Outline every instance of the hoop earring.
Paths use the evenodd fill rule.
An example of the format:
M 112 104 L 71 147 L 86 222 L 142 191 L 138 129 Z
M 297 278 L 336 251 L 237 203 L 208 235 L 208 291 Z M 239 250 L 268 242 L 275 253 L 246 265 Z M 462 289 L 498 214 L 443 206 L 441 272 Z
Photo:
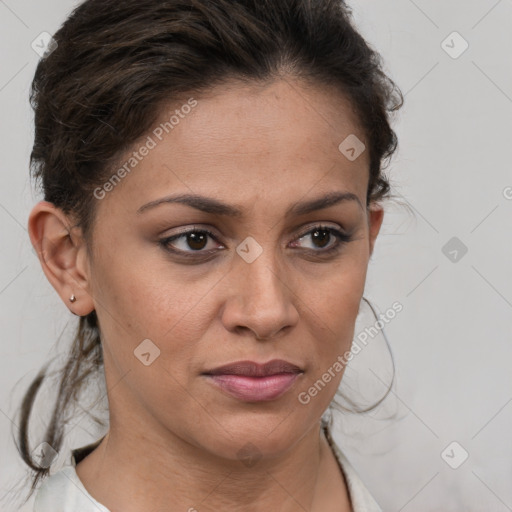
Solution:
M 77 300 L 74 294 L 73 293 L 69 299 L 69 301 L 73 303 Z

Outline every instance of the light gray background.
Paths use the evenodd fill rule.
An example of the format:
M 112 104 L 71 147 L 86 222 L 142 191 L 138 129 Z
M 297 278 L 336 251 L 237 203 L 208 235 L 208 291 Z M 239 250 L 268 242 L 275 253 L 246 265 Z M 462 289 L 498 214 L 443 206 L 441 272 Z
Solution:
M 370 264 L 365 296 L 383 313 L 397 300 L 404 308 L 385 329 L 398 371 L 393 390 L 381 408 L 367 415 L 341 415 L 335 437 L 385 511 L 512 511 L 512 374 L 509 367 L 512 360 L 512 199 L 511 145 L 512 141 L 512 0 L 433 1 L 419 0 L 351 0 L 358 28 L 383 56 L 388 71 L 404 92 L 406 103 L 395 123 L 401 146 L 389 169 L 395 195 L 409 208 L 388 204 L 385 222 Z M 27 176 L 33 129 L 27 95 L 38 58 L 30 43 L 43 31 L 54 33 L 76 2 L 65 0 L 0 0 L 0 100 L 2 116 L 0 127 L 1 160 L 0 223 L 1 232 L 0 309 L 2 332 L 0 351 L 0 445 L 1 449 L 0 490 L 3 494 L 24 476 L 24 467 L 10 438 L 22 394 L 47 358 L 67 348 L 70 341 L 70 329 L 55 344 L 64 327 L 72 328 L 76 321 L 46 279 L 31 248 L 26 228 L 28 213 L 38 198 Z M 369 344 L 346 373 L 346 384 L 365 391 L 366 404 L 378 399 L 389 380 L 390 368 L 382 334 Z M 456 60 L 448 55 L 440 44 L 455 30 L 469 43 L 469 48 Z M 441 249 L 454 236 L 469 249 L 466 254 L 453 263 Z M 459 444 L 449 454 L 453 462 L 466 450 L 470 457 L 457 469 L 452 469 L 440 455 L 453 440 Z M 73 447 L 92 440 L 89 429 L 78 423 L 68 443 Z M 375 321 L 366 312 L 358 320 L 357 333 Z M 452 38 L 447 41 L 456 51 L 461 44 Z M 395 420 L 385 419 L 394 412 Z

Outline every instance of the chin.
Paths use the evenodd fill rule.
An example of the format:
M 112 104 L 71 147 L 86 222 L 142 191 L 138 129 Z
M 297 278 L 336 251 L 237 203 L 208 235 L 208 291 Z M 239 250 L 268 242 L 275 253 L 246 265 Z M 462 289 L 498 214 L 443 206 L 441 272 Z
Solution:
M 298 418 L 286 411 L 281 410 L 281 414 L 263 414 L 254 412 L 246 413 L 241 413 L 235 416 L 227 415 L 225 421 L 221 415 L 204 425 L 202 432 L 195 432 L 198 443 L 202 448 L 216 456 L 231 460 L 243 460 L 245 456 L 250 459 L 255 458 L 274 458 L 285 454 L 297 444 L 309 431 L 315 422 L 310 423 L 302 418 Z

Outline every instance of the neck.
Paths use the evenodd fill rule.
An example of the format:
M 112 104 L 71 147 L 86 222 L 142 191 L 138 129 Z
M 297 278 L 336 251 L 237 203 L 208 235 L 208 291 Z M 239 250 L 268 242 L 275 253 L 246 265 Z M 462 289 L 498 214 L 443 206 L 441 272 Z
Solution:
M 93 497 L 112 511 L 160 510 L 165 503 L 165 510 L 199 511 L 203 512 L 222 510 L 226 512 L 242 510 L 252 512 L 279 510 L 286 512 L 326 510 L 340 510 L 340 500 L 333 504 L 332 493 L 328 491 L 330 483 L 340 486 L 340 480 L 333 471 L 333 455 L 318 423 L 287 453 L 271 459 L 263 458 L 244 461 L 221 459 L 167 433 L 167 438 L 137 436 L 129 429 L 122 429 L 123 435 L 111 424 L 111 428 L 97 449 L 77 465 L 77 474 Z

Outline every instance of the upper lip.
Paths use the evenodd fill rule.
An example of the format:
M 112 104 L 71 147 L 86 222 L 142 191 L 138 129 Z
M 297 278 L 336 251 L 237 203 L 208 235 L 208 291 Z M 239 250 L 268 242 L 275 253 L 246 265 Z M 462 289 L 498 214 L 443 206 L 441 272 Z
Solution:
M 279 374 L 288 373 L 300 373 L 303 371 L 297 366 L 284 360 L 276 359 L 263 364 L 261 364 L 251 361 L 238 361 L 221 366 L 205 372 L 204 373 L 208 375 L 236 375 L 254 377 L 262 377 Z

